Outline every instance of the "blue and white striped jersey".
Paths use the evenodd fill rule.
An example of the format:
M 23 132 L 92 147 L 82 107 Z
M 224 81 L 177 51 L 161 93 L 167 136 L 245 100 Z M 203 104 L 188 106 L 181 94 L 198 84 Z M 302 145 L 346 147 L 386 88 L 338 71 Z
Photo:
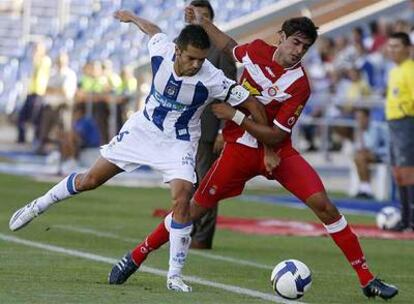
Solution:
M 175 57 L 175 44 L 167 39 L 169 38 L 163 33 L 158 33 L 151 38 L 148 45 L 151 60 L 152 72 L 153 76 L 151 90 L 147 97 L 145 107 L 143 111 L 144 116 L 166 135 L 171 138 L 188 141 L 198 141 L 201 132 L 200 123 L 200 117 L 206 105 L 216 99 L 221 100 L 225 100 L 234 107 L 247 99 L 249 92 L 240 85 L 234 85 L 235 81 L 227 78 L 222 71 L 216 68 L 206 59 L 198 73 L 193 76 L 186 76 L 178 77 L 173 68 Z

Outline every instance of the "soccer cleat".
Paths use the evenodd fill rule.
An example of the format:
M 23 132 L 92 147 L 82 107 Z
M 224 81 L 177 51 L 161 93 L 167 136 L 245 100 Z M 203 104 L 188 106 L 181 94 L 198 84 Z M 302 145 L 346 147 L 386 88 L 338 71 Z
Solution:
M 192 287 L 184 283 L 182 277 L 177 275 L 170 277 L 167 280 L 167 288 L 170 290 L 180 292 L 190 292 L 192 291 Z
M 375 278 L 369 282 L 366 286 L 362 288 L 363 294 L 369 298 L 378 296 L 385 300 L 391 299 L 392 298 L 398 294 L 398 288 L 395 286 L 386 283 L 377 278 Z
M 114 265 L 111 271 L 108 276 L 108 280 L 109 284 L 115 284 L 119 285 L 124 283 L 132 274 L 138 270 L 139 266 L 136 265 L 132 259 L 131 254 L 132 253 L 127 253 L 118 263 Z
M 9 222 L 9 226 L 10 230 L 15 231 L 16 231 L 22 228 L 31 222 L 33 219 L 41 214 L 37 205 L 36 204 L 37 200 L 35 200 L 30 203 L 16 211 L 11 218 Z

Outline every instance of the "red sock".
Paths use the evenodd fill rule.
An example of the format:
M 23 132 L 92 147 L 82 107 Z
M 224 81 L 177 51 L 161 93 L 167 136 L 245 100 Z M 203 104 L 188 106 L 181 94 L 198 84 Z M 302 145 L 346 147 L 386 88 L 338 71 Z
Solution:
M 346 225 L 342 230 L 335 232 L 329 234 L 337 245 L 342 251 L 351 265 L 358 275 L 361 286 L 366 286 L 374 277 L 369 270 L 357 236 L 346 223 L 345 219 L 341 218 L 340 221 L 343 220 Z M 336 223 L 332 224 L 335 225 Z
M 160 247 L 164 244 L 169 241 L 169 232 L 165 229 L 164 219 L 147 237 L 144 242 L 140 243 L 137 247 L 135 247 L 131 254 L 132 259 L 137 266 L 141 265 L 141 264 L 146 258 L 150 252 Z

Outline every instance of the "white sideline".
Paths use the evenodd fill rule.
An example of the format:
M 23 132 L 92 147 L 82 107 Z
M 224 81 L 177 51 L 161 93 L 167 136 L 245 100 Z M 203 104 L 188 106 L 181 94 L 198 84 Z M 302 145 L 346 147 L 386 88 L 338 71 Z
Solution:
M 49 251 L 82 258 L 99 262 L 101 262 L 113 265 L 119 260 L 102 256 L 91 253 L 76 250 L 52 245 L 23 239 L 0 233 L 0 238 L 4 241 L 15 243 L 27 246 Z M 184 279 L 190 282 L 220 289 L 242 295 L 246 295 L 252 297 L 257 298 L 276 303 L 297 304 L 301 303 L 305 304 L 307 303 L 302 302 L 286 300 L 275 295 L 261 292 L 237 286 L 218 283 L 193 276 L 184 276 Z M 150 267 L 141 266 L 140 271 L 149 273 L 164 277 L 168 274 L 166 271 Z
M 108 232 L 103 232 L 88 228 L 77 227 L 66 225 L 53 225 L 52 228 L 56 228 L 64 230 L 93 235 L 99 237 L 109 238 L 134 244 L 136 244 L 140 241 L 137 239 L 122 237 L 118 235 Z M 251 261 L 239 259 L 240 258 L 233 258 L 210 253 L 204 252 L 197 250 L 191 250 L 191 255 L 195 255 L 205 257 L 210 259 L 215 260 L 223 261 L 240 265 L 249 266 L 254 267 L 260 269 L 272 270 L 273 268 L 272 266 L 259 263 Z

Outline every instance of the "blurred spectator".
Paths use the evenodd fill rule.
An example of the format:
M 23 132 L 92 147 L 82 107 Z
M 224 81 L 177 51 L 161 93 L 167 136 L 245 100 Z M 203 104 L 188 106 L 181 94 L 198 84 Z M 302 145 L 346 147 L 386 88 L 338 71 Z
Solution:
M 41 42 L 39 42 L 35 45 L 32 57 L 32 64 L 33 70 L 31 74 L 27 97 L 22 107 L 19 112 L 17 124 L 18 134 L 17 142 L 22 143 L 26 142 L 26 123 L 30 121 L 35 127 L 35 140 L 39 139 L 39 129 L 40 117 L 43 104 L 43 96 L 45 95 L 50 75 L 51 59 L 46 54 L 46 46 Z
M 385 126 L 377 122 L 370 121 L 370 111 L 367 109 L 357 109 L 355 112 L 355 117 L 357 125 L 354 143 L 355 149 L 354 160 L 357 170 L 360 182 L 359 189 L 356 196 L 360 198 L 373 198 L 373 193 L 370 182 L 370 164 L 386 161 L 388 145 L 388 138 Z
M 122 94 L 128 96 L 129 96 L 136 93 L 137 87 L 137 80 L 133 74 L 133 70 L 131 66 L 124 66 L 121 72 L 121 86 Z
M 379 20 L 381 21 L 373 20 L 369 25 L 369 29 L 370 27 L 372 41 L 370 49 L 370 52 L 375 52 L 380 51 L 382 47 L 386 44 L 388 38 L 387 31 L 387 23 L 383 20 Z
M 108 60 L 104 60 L 102 66 L 103 70 L 102 68 L 103 77 L 107 78 L 105 79 L 106 84 L 106 91 L 119 95 L 122 93 L 122 82 L 121 78 L 117 73 L 113 71 L 113 65 L 112 61 Z
M 23 8 L 23 0 L 4 0 L 0 1 L 0 13 L 4 13 L 18 15 L 22 14 Z
M 90 62 L 85 65 L 81 79 L 79 88 L 76 99 L 81 102 L 85 102 L 89 104 L 87 108 L 92 109 L 91 113 L 88 113 L 88 115 L 92 114 L 99 128 L 101 139 L 101 144 L 108 143 L 109 135 L 108 129 L 109 125 L 108 120 L 110 114 L 108 105 L 106 101 L 107 97 L 106 91 L 109 87 L 107 79 L 103 74 L 101 62 L 97 61 Z
M 115 133 L 110 135 L 108 129 L 108 136 L 104 133 L 108 138 L 114 135 L 119 131 L 122 126 L 124 121 L 123 119 L 125 110 L 124 100 L 121 96 L 123 90 L 122 85 L 123 85 L 121 77 L 113 70 L 113 63 L 109 60 L 105 60 L 102 65 L 103 69 L 103 75 L 105 78 L 106 86 L 105 91 L 106 95 L 104 99 L 105 100 L 110 111 L 110 115 L 114 115 L 116 122 L 115 130 L 110 130 Z M 109 129 L 109 122 L 108 127 Z
M 410 230 L 414 229 L 414 217 L 413 213 L 414 207 L 414 116 L 414 60 L 410 58 L 410 48 L 412 47 L 408 33 L 399 32 L 391 35 L 388 42 L 388 49 L 389 55 L 396 66 L 390 71 L 388 84 L 386 108 L 386 116 L 388 123 L 390 135 L 390 139 L 391 163 L 395 180 L 399 189 L 400 199 L 402 207 L 402 220 L 395 229 L 399 231 Z
M 67 131 L 70 127 L 70 118 L 72 110 L 73 100 L 77 87 L 77 77 L 74 71 L 69 66 L 69 58 L 66 53 L 62 53 L 57 57 L 56 65 L 52 71 L 50 80 L 47 88 L 40 120 L 39 143 L 36 153 L 45 153 L 45 145 L 50 139 L 50 133 L 54 127 L 59 127 Z
M 345 95 L 347 103 L 350 107 L 354 103 L 363 101 L 363 98 L 368 96 L 371 94 L 371 90 L 366 80 L 361 77 L 361 71 L 354 67 L 347 71 L 347 74 L 350 81 L 350 85 L 349 86 L 346 90 L 346 95 Z
M 133 69 L 129 66 L 123 66 L 121 73 L 121 89 L 122 95 L 120 99 L 117 113 L 118 115 L 117 121 L 118 123 L 118 131 L 122 125 L 122 123 L 126 121 L 128 117 L 127 116 L 127 112 L 135 112 L 137 108 L 136 100 L 137 84 L 137 80 L 133 73 Z
M 98 127 L 94 119 L 86 115 L 86 105 L 83 103 L 78 103 L 74 105 L 73 114 L 73 119 L 72 130 L 65 132 L 61 132 L 60 137 L 60 151 L 62 159 L 61 173 L 69 173 L 77 167 L 77 160 L 82 149 L 91 148 L 95 148 L 100 146 L 100 136 Z
M 363 73 L 363 78 L 367 80 L 368 83 L 371 88 L 379 87 L 381 85 L 377 83 L 375 72 L 375 68 L 373 64 L 371 62 L 369 58 L 368 53 L 362 44 L 356 44 L 355 47 L 356 47 L 357 57 L 356 61 L 354 63 L 355 67 Z

